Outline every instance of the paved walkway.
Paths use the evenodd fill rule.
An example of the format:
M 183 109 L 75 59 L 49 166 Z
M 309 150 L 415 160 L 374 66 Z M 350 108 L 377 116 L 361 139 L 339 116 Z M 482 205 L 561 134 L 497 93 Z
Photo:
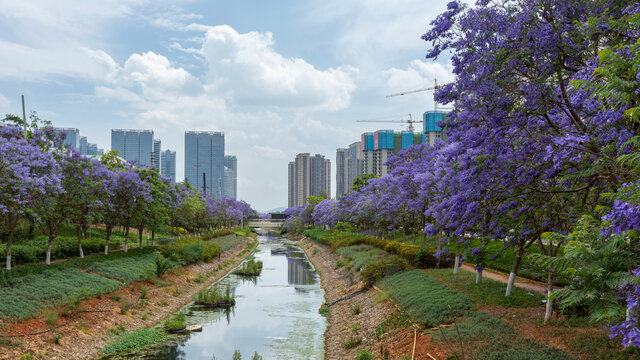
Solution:
M 547 296 L 547 284 L 533 280 L 527 279 L 517 276 L 515 282 L 515 286 L 523 289 L 529 291 L 534 292 Z M 485 269 L 483 271 L 483 278 L 487 278 L 501 282 L 506 284 L 508 281 L 508 275 Z M 466 263 L 463 263 L 460 267 L 460 269 L 472 272 L 476 272 L 474 266 Z

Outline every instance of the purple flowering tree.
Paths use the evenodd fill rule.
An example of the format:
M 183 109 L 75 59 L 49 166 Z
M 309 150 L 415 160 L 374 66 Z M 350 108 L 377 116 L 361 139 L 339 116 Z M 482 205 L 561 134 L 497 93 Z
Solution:
M 60 189 L 60 176 L 51 176 L 59 171 L 59 167 L 51 153 L 42 150 L 41 145 L 32 140 L 28 141 L 22 137 L 22 133 L 19 128 L 10 126 L 0 127 L 0 214 L 2 214 L 2 226 L 7 235 L 6 252 L 6 269 L 11 270 L 11 247 L 15 230 L 20 219 L 24 218 L 27 213 L 35 216 L 34 205 L 37 199 L 48 189 Z

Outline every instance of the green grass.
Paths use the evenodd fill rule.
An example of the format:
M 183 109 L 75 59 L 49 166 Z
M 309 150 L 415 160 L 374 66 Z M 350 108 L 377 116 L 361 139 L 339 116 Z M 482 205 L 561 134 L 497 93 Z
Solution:
M 507 359 L 512 360 L 542 360 L 546 359 L 563 360 L 573 360 L 574 358 L 557 349 L 551 348 L 530 339 L 521 338 L 518 332 L 502 319 L 494 317 L 484 312 L 469 312 L 464 319 L 453 326 L 442 328 L 432 336 L 433 341 L 447 344 L 447 348 L 459 356 L 464 352 L 466 358 L 489 360 Z
M 243 238 L 235 234 L 231 234 L 229 235 L 223 236 L 215 238 L 211 241 L 218 243 L 222 252 L 226 251 L 238 245 L 243 239 Z
M 166 337 L 164 333 L 158 329 L 150 328 L 146 329 L 141 329 L 132 331 L 121 336 L 115 341 L 107 345 L 102 352 L 107 355 L 122 354 L 137 349 L 141 348 L 147 345 L 164 341 Z
M 387 253 L 370 245 L 364 244 L 356 245 L 339 248 L 335 252 L 348 261 L 347 268 L 354 269 L 358 271 L 371 262 L 382 258 L 389 253 Z
M 128 284 L 134 282 L 146 280 L 155 277 L 156 271 L 156 254 L 145 254 L 140 256 L 134 256 L 124 257 L 108 261 L 103 261 L 95 262 L 88 267 L 89 270 L 100 274 L 110 278 L 114 278 L 122 281 Z
M 572 350 L 590 356 L 594 359 L 609 360 L 640 360 L 640 348 L 631 346 L 623 349 L 621 347 L 619 339 L 610 339 L 606 333 L 594 334 L 585 333 L 573 336 L 569 343 Z
M 40 271 L 40 267 L 31 273 L 18 277 L 14 277 L 12 286 L 0 287 L 0 318 L 22 320 L 39 315 L 43 309 L 51 306 L 67 304 L 81 293 L 88 296 L 102 295 L 124 286 L 120 282 L 82 271 L 76 268 L 59 266 Z
M 455 317 L 464 315 L 475 307 L 471 298 L 445 286 L 435 279 L 428 276 L 419 270 L 414 270 L 391 275 L 381 280 L 378 284 L 384 291 L 389 293 L 392 299 L 417 322 L 426 327 L 434 327 L 443 324 L 451 323 Z
M 453 274 L 451 269 L 433 269 L 431 270 L 426 270 L 426 274 L 437 279 L 448 286 L 471 297 L 479 306 L 488 305 L 497 305 L 509 307 L 529 307 L 541 305 L 542 301 L 545 297 L 537 293 L 530 292 L 516 287 L 510 297 L 505 297 L 506 284 L 491 279 L 483 278 L 482 284 L 475 284 L 475 273 L 462 270 L 456 275 Z

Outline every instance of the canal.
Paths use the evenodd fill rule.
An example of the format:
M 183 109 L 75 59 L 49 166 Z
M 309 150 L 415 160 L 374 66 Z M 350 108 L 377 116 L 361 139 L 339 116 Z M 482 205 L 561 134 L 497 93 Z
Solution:
M 175 335 L 171 335 L 168 342 L 147 348 L 136 354 L 129 354 L 124 358 L 153 359 L 206 359 L 231 360 L 235 351 L 240 351 L 243 360 L 251 359 L 256 352 L 264 359 L 324 359 L 324 335 L 327 320 L 317 312 L 324 301 L 324 291 L 320 288 L 319 278 L 302 250 L 294 243 L 273 234 L 262 233 L 258 238 L 259 244 L 254 255 L 256 260 L 264 262 L 261 276 L 250 278 L 229 274 L 213 285 L 225 290 L 227 286 L 235 294 L 236 305 L 229 309 L 204 309 L 192 303 L 180 310 L 186 314 L 187 324 L 203 324 L 202 332 Z

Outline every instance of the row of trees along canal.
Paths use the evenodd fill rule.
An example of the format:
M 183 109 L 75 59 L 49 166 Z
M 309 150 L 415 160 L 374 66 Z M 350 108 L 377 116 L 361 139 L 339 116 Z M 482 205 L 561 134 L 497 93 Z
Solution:
M 76 228 L 78 241 L 78 255 L 83 258 L 82 241 L 90 224 L 104 224 L 106 230 L 105 255 L 109 250 L 109 243 L 113 229 L 119 225 L 125 228 L 124 252 L 128 250 L 129 227 L 137 228 L 141 248 L 145 228 L 151 232 L 152 243 L 157 230 L 169 227 L 173 230 L 192 232 L 238 224 L 244 217 L 253 215 L 253 211 L 247 203 L 229 198 L 215 199 L 190 187 L 188 183 L 175 183 L 159 174 L 156 170 L 120 161 L 116 152 L 107 153 L 99 160 L 85 157 L 63 144 L 64 134 L 56 132 L 51 126 L 43 126 L 37 117 L 32 116 L 27 132 L 16 126 L 0 126 L 0 213 L 2 217 L 0 232 L 6 242 L 6 269 L 11 270 L 11 247 L 17 227 L 27 223 L 31 233 L 36 226 L 48 237 L 45 264 L 51 264 L 51 248 L 61 226 L 66 223 Z M 5 121 L 22 122 L 19 118 L 7 114 Z
M 640 250 L 637 231 L 640 227 L 640 138 L 638 133 L 640 116 L 640 45 L 638 38 L 640 23 L 640 7 L 636 1 L 597 1 L 528 0 L 495 2 L 482 1 L 471 7 L 459 1 L 449 2 L 447 11 L 438 16 L 422 39 L 432 44 L 427 59 L 451 53 L 455 80 L 437 90 L 436 101 L 454 106 L 444 125 L 447 139 L 431 147 L 426 145 L 410 147 L 388 161 L 391 175 L 370 179 L 367 184 L 339 199 L 316 199 L 307 207 L 287 209 L 291 224 L 350 225 L 360 231 L 419 233 L 435 237 L 437 257 L 452 252 L 458 264 L 462 255 L 474 262 L 479 273 L 495 255 L 490 245 L 500 241 L 515 252 L 505 295 L 510 295 L 523 260 L 535 263 L 547 273 L 549 295 L 546 321 L 551 314 L 552 300 L 559 299 L 563 308 L 578 306 L 586 308 L 594 321 L 611 325 L 612 334 L 621 336 L 624 345 L 640 345 L 637 314 L 639 300 Z M 552 291 L 556 275 L 570 278 L 563 290 Z

